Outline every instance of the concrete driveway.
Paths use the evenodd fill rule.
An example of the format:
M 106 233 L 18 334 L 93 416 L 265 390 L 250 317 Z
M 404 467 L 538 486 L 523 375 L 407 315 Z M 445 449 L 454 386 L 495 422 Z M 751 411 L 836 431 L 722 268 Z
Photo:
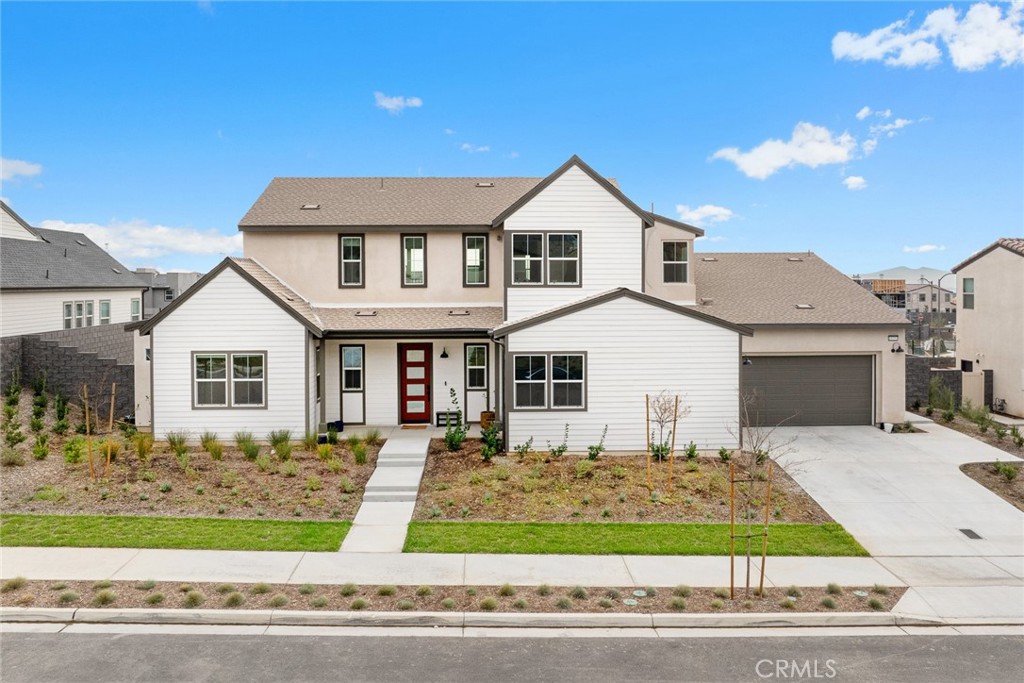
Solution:
M 794 438 L 794 452 L 779 459 L 787 471 L 834 519 L 843 525 L 885 567 L 915 589 L 906 596 L 918 613 L 947 612 L 968 595 L 983 616 L 1024 614 L 1024 514 L 958 470 L 960 465 L 969 462 L 1014 461 L 1018 458 L 954 431 L 928 421 L 916 425 L 924 433 L 888 434 L 873 427 L 785 427 L 775 431 L 779 440 Z M 960 529 L 970 529 L 982 538 L 970 539 Z M 953 612 L 966 613 L 961 604 Z

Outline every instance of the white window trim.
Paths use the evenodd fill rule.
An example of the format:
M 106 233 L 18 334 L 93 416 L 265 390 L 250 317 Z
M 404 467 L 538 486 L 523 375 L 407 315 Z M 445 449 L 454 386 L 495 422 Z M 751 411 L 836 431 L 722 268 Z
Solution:
M 192 395 L 192 408 L 196 410 L 219 409 L 266 409 L 268 401 L 267 391 L 268 385 L 267 379 L 268 375 L 267 351 L 201 351 L 192 353 L 191 366 L 191 379 L 193 384 Z M 239 356 L 258 356 L 262 357 L 263 374 L 262 378 L 234 378 L 234 359 Z M 197 378 L 197 358 L 222 357 L 225 362 L 225 376 L 221 378 Z M 239 404 L 234 401 L 235 389 L 235 384 L 240 382 L 251 383 L 258 383 L 262 385 L 262 402 L 258 404 L 254 403 Z M 200 384 L 211 384 L 218 383 L 225 385 L 225 403 L 218 403 L 202 404 L 198 403 L 199 393 L 198 388 Z
M 519 232 L 511 234 L 511 270 L 509 278 L 509 282 L 516 286 L 543 286 L 545 283 L 545 268 L 544 264 L 545 244 L 544 233 L 534 232 Z M 515 242 L 516 238 L 521 236 L 524 237 L 536 236 L 540 238 L 542 248 L 540 257 L 529 256 L 528 252 L 525 256 L 515 256 Z M 532 262 L 537 262 L 541 275 L 539 281 L 535 282 L 526 280 L 518 282 L 515 278 L 515 264 L 518 262 L 523 262 L 528 264 Z M 528 270 L 532 271 L 532 265 Z
M 139 298 L 132 298 L 130 305 L 130 315 L 131 321 L 137 321 L 141 320 L 142 300 Z
M 99 324 L 102 325 L 110 324 L 111 320 L 111 300 L 99 300 Z M 104 305 L 106 305 L 106 314 L 104 317 Z
M 62 303 L 63 323 L 63 329 L 72 329 L 74 324 L 74 302 L 69 301 Z
M 401 235 L 402 253 L 402 281 L 403 287 L 426 287 L 427 283 L 427 239 L 425 234 Z M 422 254 L 422 261 L 420 270 L 421 278 L 421 282 L 411 282 L 408 277 L 409 272 L 408 265 L 408 249 L 406 245 L 409 240 L 419 240 L 421 245 L 420 250 Z
M 964 278 L 962 285 L 962 308 L 966 310 L 974 310 L 975 306 L 975 278 Z
M 192 380 L 194 385 L 193 394 L 193 408 L 203 409 L 210 408 L 228 408 L 230 404 L 229 374 L 230 354 L 224 353 L 194 353 L 192 359 Z M 224 378 L 198 378 L 197 361 L 201 358 L 212 358 L 210 357 L 223 358 L 225 366 Z M 224 403 L 199 403 L 199 386 L 203 384 L 214 384 L 217 383 L 224 385 Z
M 79 328 L 84 327 L 85 313 L 85 301 L 74 301 L 74 310 L 75 328 Z
M 230 399 L 232 407 L 241 408 L 261 408 L 266 406 L 266 354 L 263 352 L 238 352 L 230 354 L 230 370 L 231 388 Z M 234 376 L 234 372 L 235 358 L 240 356 L 260 357 L 263 371 L 262 377 L 256 378 L 244 377 L 238 378 Z M 236 391 L 236 385 L 240 383 L 253 384 L 261 384 L 261 390 L 260 394 L 262 399 L 260 403 L 238 403 L 235 401 Z

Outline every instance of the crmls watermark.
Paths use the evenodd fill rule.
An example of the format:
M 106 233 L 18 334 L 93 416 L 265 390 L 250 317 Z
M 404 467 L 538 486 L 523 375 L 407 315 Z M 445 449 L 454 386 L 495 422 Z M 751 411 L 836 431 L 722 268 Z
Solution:
M 808 660 L 762 659 L 755 664 L 755 672 L 760 679 L 798 680 L 813 679 L 832 679 L 837 675 L 836 664 L 835 660 L 829 659 L 822 662 L 818 660 Z

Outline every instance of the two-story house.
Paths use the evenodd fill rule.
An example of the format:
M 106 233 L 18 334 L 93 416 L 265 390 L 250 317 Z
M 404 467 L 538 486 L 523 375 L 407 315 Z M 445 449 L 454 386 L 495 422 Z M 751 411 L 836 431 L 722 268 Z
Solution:
M 951 269 L 957 278 L 957 343 L 956 356 L 961 370 L 975 378 L 987 369 L 992 371 L 991 395 L 993 408 L 1012 415 L 1024 417 L 1024 238 L 1001 238 Z M 980 383 L 965 375 L 965 397 L 969 385 Z M 980 404 L 979 396 L 974 395 L 974 403 Z
M 643 449 L 645 442 L 645 394 L 678 394 L 689 411 L 679 437 L 705 448 L 736 447 L 742 394 L 757 389 L 764 419 L 797 424 L 870 424 L 903 420 L 903 318 L 812 254 L 694 254 L 700 229 L 641 209 L 615 185 L 575 156 L 545 178 L 275 178 L 239 223 L 244 239 L 244 258 L 228 258 L 152 319 L 139 324 L 140 344 L 150 344 L 151 363 L 139 365 L 137 386 L 151 386 L 153 431 L 161 438 L 169 431 L 322 430 L 329 423 L 385 425 L 432 422 L 454 407 L 452 394 L 472 422 L 483 411 L 495 411 L 505 428 L 506 444 L 560 442 L 567 423 L 571 450 L 597 443 L 606 424 L 609 450 Z

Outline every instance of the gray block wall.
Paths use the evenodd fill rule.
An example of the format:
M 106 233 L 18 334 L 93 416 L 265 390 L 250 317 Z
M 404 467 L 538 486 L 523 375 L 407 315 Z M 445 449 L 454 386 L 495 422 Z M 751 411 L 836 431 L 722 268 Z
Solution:
M 914 356 L 908 354 L 905 359 L 906 363 L 906 408 L 912 408 L 915 401 L 919 401 L 922 406 L 928 405 L 929 387 L 932 376 L 940 376 L 944 377 L 943 382 L 953 390 L 959 404 L 962 394 L 962 380 L 958 370 L 954 370 L 955 366 L 955 359 L 947 357 L 936 358 L 921 356 Z M 944 376 L 956 374 L 955 380 Z

